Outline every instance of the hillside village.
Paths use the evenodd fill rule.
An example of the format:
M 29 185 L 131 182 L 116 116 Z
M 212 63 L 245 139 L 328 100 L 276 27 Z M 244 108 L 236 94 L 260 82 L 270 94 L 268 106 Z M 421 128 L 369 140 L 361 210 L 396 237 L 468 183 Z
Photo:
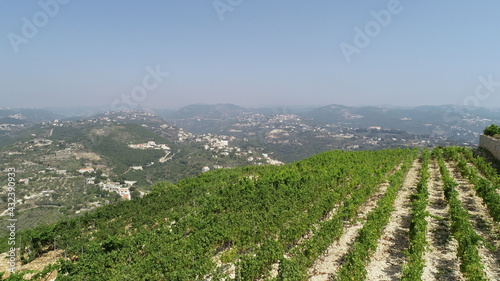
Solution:
M 344 110 L 341 114 L 344 121 L 335 123 L 320 123 L 302 114 L 279 112 L 270 114 L 245 112 L 225 119 L 212 118 L 209 125 L 204 125 L 202 117 L 186 119 L 191 126 L 202 126 L 205 131 L 192 132 L 178 126 L 183 122 L 177 120 L 175 125 L 150 112 L 131 111 L 119 112 L 108 112 L 89 118 L 73 120 L 55 119 L 25 126 L 24 131 L 29 132 L 23 141 L 14 143 L 0 151 L 3 157 L 0 163 L 0 169 L 5 170 L 14 163 L 18 171 L 17 184 L 27 187 L 19 193 L 19 210 L 34 208 L 50 208 L 48 217 L 79 213 L 118 200 L 130 200 L 148 193 L 151 185 L 158 180 L 166 179 L 174 182 L 184 177 L 219 169 L 250 165 L 282 165 L 329 149 L 360 150 L 405 147 L 428 147 L 451 144 L 450 140 L 438 134 L 434 136 L 411 134 L 404 131 L 385 128 L 384 124 L 375 123 L 365 127 L 355 127 L 352 123 L 365 119 L 363 115 Z M 116 154 L 108 154 L 111 147 L 120 147 Z M 26 120 L 22 115 L 16 115 L 14 120 Z M 412 118 L 404 117 L 402 122 L 412 122 Z M 481 118 L 473 122 L 487 122 Z M 139 153 L 130 158 L 133 151 Z M 463 127 L 456 130 L 470 130 Z
M 148 193 L 151 185 L 167 173 L 179 179 L 184 175 L 194 175 L 212 170 L 248 165 L 262 165 L 266 164 L 281 165 L 282 162 L 274 159 L 260 147 L 249 146 L 239 147 L 244 141 L 232 136 L 209 134 L 196 135 L 170 125 L 160 118 L 150 113 L 131 112 L 109 113 L 89 119 L 69 121 L 63 120 L 45 121 L 34 127 L 25 140 L 14 143 L 1 151 L 0 169 L 4 171 L 11 167 L 15 167 L 17 184 L 24 187 L 17 194 L 17 206 L 19 213 L 28 210 L 25 215 L 34 214 L 36 209 L 47 208 L 46 217 L 53 221 L 62 216 L 86 212 L 100 206 L 120 200 L 130 200 Z M 103 154 L 99 147 L 114 139 L 117 146 L 123 145 L 116 156 Z M 149 161 L 138 162 L 131 158 L 131 151 L 136 151 Z M 196 172 L 188 160 L 192 155 L 198 155 L 193 159 L 199 163 Z M 126 160 L 128 164 L 119 170 L 116 161 L 120 159 Z M 7 185 L 3 185 L 2 194 L 6 194 Z M 189 167 L 181 173 L 176 172 L 183 167 Z

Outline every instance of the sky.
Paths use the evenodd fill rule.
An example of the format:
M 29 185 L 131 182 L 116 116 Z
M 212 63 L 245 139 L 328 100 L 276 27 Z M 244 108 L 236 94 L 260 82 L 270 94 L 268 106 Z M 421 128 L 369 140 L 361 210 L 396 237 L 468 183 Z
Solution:
M 432 1 L 428 0 L 319 0 L 315 1 L 283 0 L 142 0 L 79 0 L 0 0 L 0 107 L 54 107 L 99 106 L 121 109 L 147 107 L 172 109 L 195 103 L 231 103 L 243 106 L 274 105 L 322 105 L 333 104 L 356 105 L 396 105 L 407 106 L 452 104 L 500 107 L 500 16 L 500 0 L 473 1 L 457 0 Z

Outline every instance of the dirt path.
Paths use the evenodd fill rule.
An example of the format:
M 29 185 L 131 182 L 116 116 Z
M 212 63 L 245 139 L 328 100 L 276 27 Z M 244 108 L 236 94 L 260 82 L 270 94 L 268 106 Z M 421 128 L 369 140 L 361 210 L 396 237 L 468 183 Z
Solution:
M 384 230 L 383 234 L 379 240 L 377 248 L 366 268 L 368 281 L 397 280 L 401 277 L 402 270 L 402 266 L 406 260 L 404 252 L 409 246 L 409 242 L 408 238 L 411 219 L 411 195 L 415 193 L 417 184 L 419 180 L 419 173 L 421 166 L 418 160 L 415 160 L 411 168 L 406 176 L 402 187 L 398 194 L 394 204 L 394 208 L 392 212 L 388 223 Z
M 460 262 L 457 256 L 457 241 L 451 236 L 450 229 L 450 225 L 449 208 L 444 195 L 443 185 L 437 163 L 434 159 L 430 164 L 429 168 L 430 178 L 428 183 L 429 197 L 429 203 L 426 210 L 431 214 L 425 218 L 428 223 L 426 235 L 426 240 L 428 243 L 427 250 L 424 255 L 425 265 L 422 277 L 422 280 L 465 280 L 460 271 L 459 266 Z
M 359 208 L 357 217 L 349 223 L 345 223 L 344 226 L 343 233 L 339 239 L 329 246 L 325 253 L 320 256 L 309 270 L 308 274 L 310 281 L 326 281 L 339 269 L 342 264 L 342 260 L 349 250 L 354 242 L 359 230 L 362 228 L 367 216 L 377 205 L 377 201 L 383 197 L 389 185 L 387 181 L 379 185 L 378 190 L 363 204 Z M 391 174 L 394 173 L 401 168 L 400 164 Z
M 500 232 L 493 219 L 489 214 L 486 206 L 481 198 L 477 196 L 474 190 L 474 186 L 461 176 L 458 170 L 452 163 L 446 163 L 450 174 L 459 185 L 456 190 L 458 191 L 458 198 L 462 203 L 463 208 L 467 210 L 469 214 L 471 224 L 475 232 L 488 242 L 492 246 L 497 250 L 489 250 L 482 241 L 478 246 L 479 255 L 485 267 L 485 271 L 488 278 L 492 280 L 500 280 L 500 253 L 499 249 L 500 245 L 500 240 L 497 238 L 500 237 Z

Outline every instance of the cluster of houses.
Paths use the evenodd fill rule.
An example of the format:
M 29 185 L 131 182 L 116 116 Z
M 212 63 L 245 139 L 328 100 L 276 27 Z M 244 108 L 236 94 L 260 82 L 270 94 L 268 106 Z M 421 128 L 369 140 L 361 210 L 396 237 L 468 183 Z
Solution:
M 229 155 L 229 152 L 234 151 L 240 151 L 240 149 L 238 148 L 231 147 L 229 146 L 229 142 L 235 140 L 235 137 L 232 136 L 230 137 L 222 135 L 218 136 L 214 135 L 210 134 L 205 134 L 197 136 L 194 140 L 194 141 L 199 143 L 201 142 L 205 142 L 204 148 L 205 150 L 216 151 L 220 152 L 223 155 Z
M 22 123 L 14 122 L 12 123 L 4 123 L 0 124 L 0 131 L 18 131 L 28 126 L 30 126 L 29 125 Z M 26 119 L 20 114 L 14 114 L 7 117 L 14 119 L 21 120 Z
M 125 181 L 125 184 L 123 185 L 117 182 L 113 182 L 109 180 L 106 182 L 101 182 L 98 184 L 102 189 L 107 191 L 110 192 L 114 192 L 121 196 L 124 199 L 131 200 L 131 196 L 130 189 L 131 186 L 137 182 L 133 181 Z
M 149 149 L 166 150 L 170 150 L 170 148 L 165 144 L 157 144 L 153 141 L 150 141 L 146 143 L 132 144 L 127 145 L 131 148 L 136 149 Z
M 96 185 L 100 186 L 104 190 L 111 192 L 114 192 L 118 194 L 124 199 L 130 200 L 131 198 L 130 188 L 137 182 L 135 181 L 125 181 L 123 185 L 118 182 L 113 182 L 108 179 L 107 182 L 101 182 Z M 67 170 L 61 170 L 54 168 L 50 167 L 40 171 L 37 173 L 42 174 L 48 172 L 54 172 L 58 174 L 65 175 Z M 82 174 L 95 172 L 95 168 L 87 167 L 86 168 L 82 168 L 77 171 Z M 86 184 L 95 184 L 95 177 L 86 177 Z M 18 179 L 18 183 L 23 184 L 29 184 L 30 178 Z
M 188 132 L 184 132 L 182 128 L 179 128 L 178 135 L 177 133 L 178 140 L 179 142 L 183 142 L 188 140 L 192 138 L 193 136 L 193 134 Z
M 208 135 L 202 135 L 196 138 L 195 141 L 198 142 L 207 142 L 208 144 L 204 146 L 206 150 L 210 149 L 211 150 L 223 150 L 229 147 L 229 141 L 235 140 L 234 139 L 234 137 L 220 136 L 216 137 L 211 134 L 206 134 Z
M 264 153 L 263 152 L 262 157 L 258 156 L 253 157 L 253 156 L 248 157 L 247 160 L 248 162 L 259 161 L 265 160 L 265 163 L 273 165 L 283 165 L 284 163 L 280 161 L 270 158 L 268 154 Z M 258 163 L 258 165 L 263 165 L 262 161 Z
M 157 144 L 153 141 L 146 142 L 148 143 L 131 144 L 127 145 L 131 148 L 136 149 L 143 149 L 141 150 L 150 149 L 163 150 L 166 154 L 166 155 L 160 158 L 158 162 L 163 163 L 168 160 L 167 156 L 170 154 L 171 150 L 166 144 Z M 133 169 L 131 170 L 143 170 L 143 166 L 133 166 L 129 168 Z M 154 165 L 154 162 L 151 162 L 150 165 Z
M 133 181 L 125 181 L 123 185 L 118 182 L 113 182 L 109 179 L 105 182 L 99 182 L 97 185 L 102 189 L 109 192 L 114 192 L 118 194 L 124 199 L 131 200 L 131 197 L 130 188 L 137 182 Z M 88 167 L 86 168 L 82 168 L 77 171 L 82 174 L 95 172 L 94 168 Z M 95 177 L 87 177 L 86 180 L 86 184 L 95 184 Z
M 206 166 L 205 165 L 202 169 L 203 174 L 204 173 L 207 172 L 211 170 L 210 167 Z M 212 166 L 214 170 L 225 168 L 223 166 L 219 165 L 214 165 Z

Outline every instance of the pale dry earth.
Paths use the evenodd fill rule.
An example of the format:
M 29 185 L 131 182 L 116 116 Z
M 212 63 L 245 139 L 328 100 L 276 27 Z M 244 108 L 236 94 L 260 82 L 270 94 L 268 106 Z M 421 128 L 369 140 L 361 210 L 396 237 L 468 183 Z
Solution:
M 426 221 L 428 222 L 426 234 L 426 240 L 428 244 L 424 256 L 425 264 L 422 276 L 422 280 L 448 280 L 453 281 L 457 280 L 461 281 L 465 279 L 460 271 L 459 265 L 460 263 L 457 253 L 457 243 L 450 233 L 450 224 L 449 207 L 444 195 L 443 185 L 438 166 L 435 160 L 431 160 L 429 167 L 430 178 L 428 184 L 429 197 L 426 211 L 431 215 L 426 217 Z
M 409 246 L 409 233 L 411 218 L 411 195 L 415 193 L 417 184 L 420 179 L 419 173 L 421 166 L 418 160 L 415 160 L 411 168 L 407 174 L 402 187 L 398 193 L 390 217 L 389 222 L 385 228 L 383 234 L 379 240 L 377 248 L 366 268 L 367 273 L 367 281 L 398 280 L 401 276 L 402 270 L 402 266 L 406 260 L 404 252 Z
M 42 271 L 45 266 L 49 264 L 55 263 L 64 256 L 64 250 L 56 250 L 54 251 L 50 251 L 44 254 L 40 257 L 29 263 L 21 266 L 19 262 L 17 262 L 15 273 L 16 272 L 18 273 L 27 270 L 31 270 Z M 8 273 L 10 266 L 7 258 L 7 253 L 2 253 L 0 256 L 0 272 L 8 272 L 3 276 L 7 278 L 10 274 Z M 55 280 L 57 273 L 56 271 L 52 271 L 46 278 L 46 280 Z M 32 274 L 25 274 L 25 279 L 29 278 Z

